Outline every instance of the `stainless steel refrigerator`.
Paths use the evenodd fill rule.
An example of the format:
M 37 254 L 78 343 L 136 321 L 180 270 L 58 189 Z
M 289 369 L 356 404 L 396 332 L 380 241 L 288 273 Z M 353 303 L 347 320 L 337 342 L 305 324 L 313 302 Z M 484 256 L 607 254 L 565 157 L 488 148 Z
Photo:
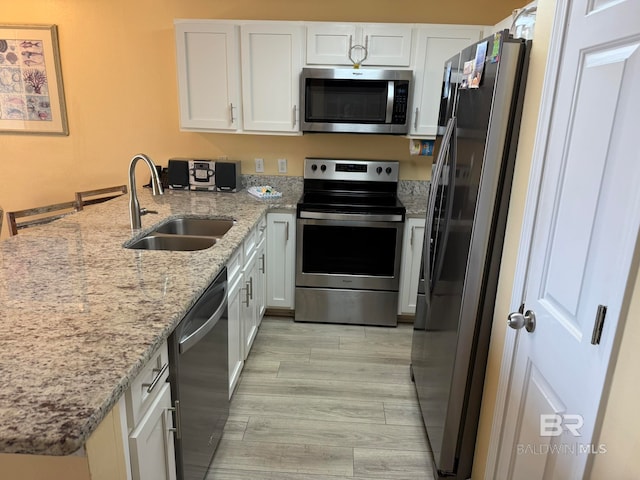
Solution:
M 445 62 L 439 124 L 440 150 L 434 165 L 426 218 L 424 247 L 411 354 L 411 370 L 438 475 L 448 478 L 468 479 L 471 473 L 499 270 L 521 114 L 530 42 L 510 38 L 505 30 L 470 46 Z

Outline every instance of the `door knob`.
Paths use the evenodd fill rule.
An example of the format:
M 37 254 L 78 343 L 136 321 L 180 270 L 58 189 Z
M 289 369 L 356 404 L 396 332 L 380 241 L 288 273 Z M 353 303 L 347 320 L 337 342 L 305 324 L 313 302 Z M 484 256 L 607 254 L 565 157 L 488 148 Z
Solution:
M 530 333 L 534 331 L 536 326 L 536 322 L 535 313 L 529 309 L 525 314 L 518 312 L 513 312 L 509 314 L 508 319 L 508 325 L 512 328 L 518 330 L 524 327 L 526 331 Z

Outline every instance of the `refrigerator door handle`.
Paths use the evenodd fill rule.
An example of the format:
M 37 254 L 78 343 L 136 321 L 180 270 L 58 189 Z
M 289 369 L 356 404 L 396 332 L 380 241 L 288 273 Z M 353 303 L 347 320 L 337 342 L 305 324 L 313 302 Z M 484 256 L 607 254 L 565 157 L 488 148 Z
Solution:
M 456 141 L 457 127 L 456 117 L 452 117 L 453 123 L 448 147 L 448 151 L 450 159 L 448 171 L 447 187 L 448 193 L 446 197 L 445 213 L 443 217 L 444 221 L 444 227 L 440 244 L 447 245 L 451 224 L 451 220 L 453 203 L 453 199 L 455 192 L 455 186 L 457 154 L 457 143 Z M 444 260 L 444 249 L 440 248 L 434 261 L 434 278 L 440 278 Z
M 431 290 L 430 269 L 431 234 L 435 208 L 438 184 L 445 160 L 450 147 L 450 142 L 455 123 L 455 117 L 451 117 L 448 121 L 441 144 L 442 146 L 438 155 L 432 177 L 432 181 L 427 204 L 427 210 L 425 226 L 425 233 L 423 247 L 423 274 L 425 290 L 425 298 L 426 306 L 429 307 Z

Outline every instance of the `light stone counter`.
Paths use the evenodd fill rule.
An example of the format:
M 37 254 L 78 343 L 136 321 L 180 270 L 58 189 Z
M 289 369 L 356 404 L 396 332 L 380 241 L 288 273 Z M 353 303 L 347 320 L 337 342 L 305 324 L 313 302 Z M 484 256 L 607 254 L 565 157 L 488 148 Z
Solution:
M 80 448 L 117 401 L 143 366 L 225 264 L 249 231 L 269 208 L 294 208 L 302 192 L 294 186 L 282 198 L 266 201 L 256 199 L 244 191 L 232 194 L 222 193 L 167 191 L 164 196 L 153 197 L 147 189 L 139 189 L 140 205 L 160 214 L 142 216 L 143 229 L 132 233 L 129 225 L 127 196 L 90 207 L 45 226 L 23 230 L 16 236 L 0 242 L 0 377 L 0 452 L 57 455 L 71 454 Z M 203 251 L 182 252 L 133 250 L 123 248 L 124 243 L 143 234 L 168 217 L 184 214 L 198 216 L 232 217 L 238 222 L 214 247 Z
M 406 218 L 424 218 L 426 213 L 429 188 L 429 182 L 425 181 L 418 181 L 400 180 L 398 188 L 398 196 L 400 200 L 406 208 Z

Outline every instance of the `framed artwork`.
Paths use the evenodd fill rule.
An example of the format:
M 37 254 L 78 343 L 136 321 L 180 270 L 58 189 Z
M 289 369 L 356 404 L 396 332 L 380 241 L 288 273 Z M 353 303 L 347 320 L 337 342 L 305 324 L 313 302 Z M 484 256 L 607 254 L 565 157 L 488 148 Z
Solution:
M 58 44 L 56 25 L 0 25 L 0 133 L 68 135 L 68 130 Z

